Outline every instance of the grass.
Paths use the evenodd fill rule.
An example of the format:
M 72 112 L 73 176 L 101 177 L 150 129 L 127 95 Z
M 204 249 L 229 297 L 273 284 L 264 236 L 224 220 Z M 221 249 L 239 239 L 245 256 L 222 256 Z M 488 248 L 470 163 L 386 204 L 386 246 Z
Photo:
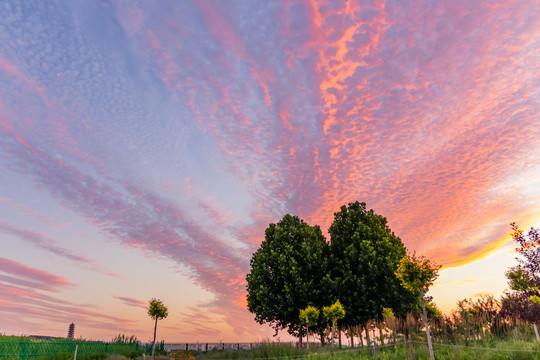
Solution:
M 351 349 L 345 348 L 312 346 L 309 352 L 304 348 L 299 348 L 293 344 L 271 343 L 266 342 L 250 350 L 235 351 L 231 350 L 200 352 L 184 352 L 180 351 L 173 354 L 156 356 L 156 360 L 257 360 L 261 359 L 282 360 L 402 360 L 408 359 L 409 355 L 408 343 L 392 344 L 377 348 L 377 354 L 373 356 L 371 347 L 356 347 Z M 440 360 L 485 360 L 489 359 L 499 360 L 506 359 L 519 360 L 540 359 L 540 343 L 535 340 L 498 340 L 491 337 L 485 340 L 465 342 L 457 344 L 434 342 L 435 359 Z M 92 354 L 81 354 L 76 357 L 80 360 L 127 360 L 135 358 L 142 359 L 138 354 L 112 355 L 114 354 L 96 353 Z M 413 344 L 414 360 L 420 360 L 429 359 L 429 352 L 426 344 L 416 340 Z M 74 354 L 58 354 L 58 356 L 48 356 L 47 359 L 56 360 L 72 359 Z M 146 359 L 152 359 L 147 354 Z
M 380 360 L 402 360 L 410 358 L 408 344 L 401 343 L 377 348 L 376 356 L 372 354 L 372 349 L 368 347 L 358 347 L 353 349 L 325 348 L 313 348 L 308 352 L 304 349 L 300 349 L 293 345 L 287 344 L 264 344 L 259 348 L 248 351 L 219 351 L 204 353 L 192 353 L 196 360 L 227 360 L 231 359 L 246 360 L 266 359 L 315 360 L 361 360 L 365 359 Z M 435 359 L 440 360 L 464 360 L 511 359 L 519 360 L 540 359 L 540 343 L 533 341 L 493 341 L 477 342 L 473 345 L 459 345 L 435 343 L 434 347 Z M 427 344 L 420 343 L 413 343 L 414 360 L 430 359 Z

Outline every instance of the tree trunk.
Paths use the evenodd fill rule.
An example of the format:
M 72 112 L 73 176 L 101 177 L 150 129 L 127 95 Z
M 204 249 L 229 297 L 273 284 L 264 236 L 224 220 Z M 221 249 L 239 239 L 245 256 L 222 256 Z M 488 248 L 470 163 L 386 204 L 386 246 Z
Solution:
M 341 328 L 338 327 L 338 340 L 339 348 L 343 347 L 342 346 L 341 332 Z
M 420 287 L 421 295 L 421 300 L 423 315 L 424 323 L 426 331 L 426 336 L 427 338 L 430 355 L 431 360 L 435 360 L 433 350 L 430 333 L 428 323 L 426 310 L 425 305 L 424 294 L 423 287 Z
M 349 329 L 350 329 L 350 336 L 351 348 L 354 348 L 354 333 L 352 325 Z
M 540 338 L 536 323 L 533 323 L 534 330 L 535 332 L 537 342 L 538 341 L 540 341 Z
M 309 351 L 309 324 L 306 324 L 306 346 Z
M 408 337 L 409 353 L 409 360 L 414 360 L 413 350 L 412 343 L 411 335 L 412 334 L 408 333 Z
M 152 358 L 154 359 L 155 346 L 156 340 L 157 324 L 157 320 L 158 322 L 157 316 L 155 322 L 154 334 L 152 350 Z
M 320 336 L 321 346 L 324 347 L 325 343 L 324 329 L 321 329 L 319 333 Z
M 370 347 L 371 341 L 368 328 L 366 323 L 364 326 L 364 328 L 366 335 L 366 343 L 369 348 L 369 345 Z
M 334 346 L 335 330 L 335 319 L 332 319 L 332 337 L 331 342 L 332 346 Z
M 381 345 L 384 345 L 384 336 L 383 332 L 382 323 L 383 322 L 379 321 L 378 328 L 379 326 L 380 338 Z

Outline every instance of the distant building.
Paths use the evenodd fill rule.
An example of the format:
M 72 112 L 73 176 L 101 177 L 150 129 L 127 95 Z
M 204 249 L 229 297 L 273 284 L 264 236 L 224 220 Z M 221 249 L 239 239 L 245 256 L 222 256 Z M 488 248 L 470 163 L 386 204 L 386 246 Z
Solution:
M 67 338 L 72 339 L 74 338 L 75 327 L 74 323 L 71 323 L 69 326 L 68 335 L 67 333 Z

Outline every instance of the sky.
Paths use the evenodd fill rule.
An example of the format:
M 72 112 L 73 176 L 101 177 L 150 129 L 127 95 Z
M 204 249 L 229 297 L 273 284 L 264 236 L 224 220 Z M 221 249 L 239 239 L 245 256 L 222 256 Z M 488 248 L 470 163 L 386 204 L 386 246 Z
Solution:
M 498 296 L 508 287 L 503 273 L 515 263 L 509 224 L 515 221 L 521 228 L 540 225 L 540 3 L 536 0 L 422 0 L 188 1 L 0 1 L 0 38 L 0 334 L 66 336 L 70 322 L 75 323 L 75 337 L 108 340 L 121 333 L 147 341 L 153 337 L 153 322 L 146 313 L 147 300 L 158 297 L 169 307 L 169 316 L 158 323 L 158 338 L 168 342 L 253 341 L 273 337 L 271 327 L 258 325 L 246 308 L 245 279 L 252 255 L 264 238 L 264 228 L 290 213 L 322 228 L 325 234 L 340 206 L 358 200 L 388 219 L 389 226 L 408 248 L 443 265 L 439 279 L 430 292 L 439 308 L 449 314 L 458 300 L 488 292 Z

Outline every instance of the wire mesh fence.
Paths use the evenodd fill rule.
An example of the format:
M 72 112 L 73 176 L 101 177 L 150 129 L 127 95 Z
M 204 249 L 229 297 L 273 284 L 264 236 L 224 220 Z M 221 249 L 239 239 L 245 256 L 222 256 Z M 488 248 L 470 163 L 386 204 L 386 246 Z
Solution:
M 203 352 L 223 350 L 231 350 L 235 351 L 244 350 L 251 350 L 256 347 L 260 345 L 260 343 L 249 343 L 245 342 L 241 343 L 230 343 L 216 342 L 212 343 L 210 342 L 206 343 L 201 342 L 201 343 L 164 343 L 164 349 L 169 352 L 181 350 L 182 351 L 190 351 Z
M 118 354 L 126 353 L 132 351 L 138 351 L 141 346 L 137 343 L 126 344 L 124 343 L 113 343 L 86 341 L 82 342 L 72 341 L 56 341 L 31 339 L 19 340 L 7 339 L 9 340 L 0 340 L 0 360 L 9 360 L 22 359 L 20 360 L 34 359 L 45 356 L 52 356 L 64 353 L 74 353 L 77 345 L 77 354 L 97 353 Z

